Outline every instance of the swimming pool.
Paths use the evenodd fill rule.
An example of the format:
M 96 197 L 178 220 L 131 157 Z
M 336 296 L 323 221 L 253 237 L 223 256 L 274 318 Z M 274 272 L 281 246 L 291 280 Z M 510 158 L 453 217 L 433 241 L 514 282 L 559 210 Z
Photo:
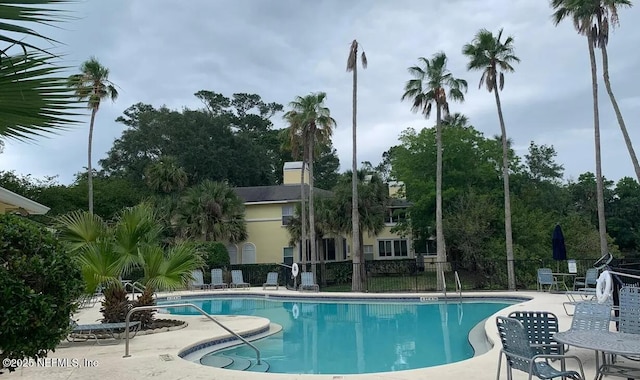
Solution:
M 388 302 L 357 300 L 348 302 L 235 297 L 230 298 L 191 299 L 187 300 L 213 315 L 252 315 L 264 317 L 282 326 L 282 331 L 266 338 L 253 342 L 270 366 L 269 372 L 281 373 L 338 374 L 356 374 L 395 371 L 427 367 L 457 362 L 474 356 L 474 351 L 468 339 L 469 331 L 484 319 L 502 309 L 517 302 L 513 300 L 454 300 L 435 302 Z M 244 344 L 202 356 L 213 355 L 253 360 L 256 353 Z M 170 314 L 187 315 L 198 315 L 195 310 L 181 307 L 173 308 L 168 307 L 172 302 L 159 302 Z

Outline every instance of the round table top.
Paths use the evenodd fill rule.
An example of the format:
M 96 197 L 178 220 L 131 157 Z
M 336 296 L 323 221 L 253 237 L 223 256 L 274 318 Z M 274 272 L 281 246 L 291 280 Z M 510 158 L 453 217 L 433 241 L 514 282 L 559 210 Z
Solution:
M 572 346 L 604 352 L 619 354 L 634 355 L 640 355 L 640 335 L 634 334 L 614 332 L 594 331 L 570 331 L 554 333 L 554 338 L 557 342 L 567 344 Z

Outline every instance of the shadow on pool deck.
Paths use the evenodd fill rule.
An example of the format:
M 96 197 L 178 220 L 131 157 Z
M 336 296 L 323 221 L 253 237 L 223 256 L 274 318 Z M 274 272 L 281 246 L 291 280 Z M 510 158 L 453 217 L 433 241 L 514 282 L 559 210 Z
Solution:
M 485 327 L 489 340 L 497 343 L 485 354 L 452 364 L 406 371 L 356 375 L 304 375 L 263 373 L 250 373 L 206 367 L 178 358 L 178 352 L 186 347 L 202 341 L 228 334 L 203 316 L 169 316 L 174 319 L 186 320 L 190 326 L 180 330 L 134 337 L 130 342 L 130 357 L 124 359 L 125 343 L 109 346 L 101 346 L 93 344 L 73 344 L 65 348 L 59 348 L 48 356 L 54 359 L 51 364 L 64 363 L 64 359 L 77 359 L 78 366 L 55 366 L 22 368 L 10 374 L 3 375 L 8 379 L 15 378 L 28 379 L 77 380 L 111 378 L 122 380 L 157 379 L 224 380 L 247 379 L 291 380 L 296 379 L 332 380 L 341 379 L 384 379 L 388 380 L 413 379 L 471 379 L 486 380 L 495 379 L 498 355 L 500 349 L 495 322 L 495 315 L 505 315 L 514 310 L 544 310 L 553 312 L 558 316 L 561 331 L 568 329 L 572 319 L 565 314 L 561 303 L 567 300 L 563 294 L 555 294 L 531 292 L 465 292 L 462 296 L 519 297 L 533 297 L 530 301 L 512 305 L 488 318 Z M 220 321 L 236 332 L 251 330 L 268 323 L 266 319 L 258 317 L 233 317 L 219 316 Z M 593 351 L 571 348 L 570 353 L 581 358 L 585 367 L 586 378 L 592 378 L 595 374 L 595 357 Z M 81 323 L 93 323 L 101 317 L 98 306 L 81 310 L 77 317 Z M 264 291 L 260 288 L 252 288 L 250 293 L 259 294 L 300 295 L 300 293 L 286 290 L 270 290 Z M 368 297 L 376 294 L 331 293 L 331 296 Z M 171 296 L 196 294 L 212 294 L 208 292 L 172 292 Z M 526 378 L 526 374 L 514 370 L 514 380 Z M 435 293 L 425 293 L 424 296 L 434 297 Z M 318 296 L 328 296 L 322 293 L 314 293 Z M 503 366 L 502 378 L 506 379 Z M 224 291 L 230 295 L 236 291 Z M 310 292 L 304 296 L 314 296 Z M 160 314 L 160 318 L 170 317 Z M 420 296 L 413 293 L 408 296 Z M 398 294 L 405 297 L 409 294 Z

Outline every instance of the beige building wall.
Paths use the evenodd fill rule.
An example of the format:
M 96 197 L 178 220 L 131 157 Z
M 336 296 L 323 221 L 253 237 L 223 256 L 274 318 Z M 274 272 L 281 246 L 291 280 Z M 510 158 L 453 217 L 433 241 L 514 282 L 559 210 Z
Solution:
M 245 249 L 243 248 L 248 245 L 255 245 L 255 263 L 279 263 L 283 261 L 284 248 L 289 246 L 289 235 L 287 229 L 282 223 L 282 214 L 283 206 L 295 206 L 295 203 L 290 203 L 283 202 L 279 203 L 251 204 L 245 205 L 246 209 L 246 217 L 248 238 L 245 242 L 237 244 L 238 262 L 242 264 L 253 263 L 250 257 L 244 257 L 249 256 L 242 253 L 251 252 L 251 248 Z

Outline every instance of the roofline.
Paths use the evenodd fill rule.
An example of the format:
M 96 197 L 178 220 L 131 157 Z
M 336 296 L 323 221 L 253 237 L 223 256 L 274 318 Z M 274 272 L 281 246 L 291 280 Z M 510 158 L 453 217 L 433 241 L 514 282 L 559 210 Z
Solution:
M 32 200 L 15 193 L 0 186 L 0 202 L 7 204 L 15 208 L 9 208 L 8 211 L 12 211 L 22 209 L 26 211 L 30 214 L 39 215 L 43 215 L 47 213 L 50 209 L 50 208 Z

